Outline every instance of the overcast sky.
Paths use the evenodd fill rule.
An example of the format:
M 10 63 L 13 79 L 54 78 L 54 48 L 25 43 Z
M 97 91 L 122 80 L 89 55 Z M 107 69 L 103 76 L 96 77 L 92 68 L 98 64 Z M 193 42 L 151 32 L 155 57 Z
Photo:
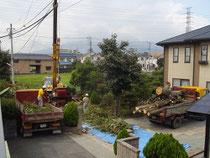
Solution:
M 186 8 L 191 6 L 192 18 L 191 29 L 196 29 L 210 24 L 210 13 L 209 8 L 210 4 L 210 0 L 128 0 L 84 0 L 73 6 L 71 6 L 80 0 L 58 0 L 59 4 L 58 27 L 58 35 L 61 39 L 61 45 L 65 46 L 69 43 L 72 49 L 80 49 L 84 45 L 88 47 L 88 41 L 86 37 L 92 37 L 95 44 L 103 40 L 103 38 L 110 37 L 112 33 L 117 33 L 119 40 L 129 40 L 131 47 L 137 47 L 139 41 L 146 41 L 157 42 L 185 32 L 186 26 Z M 7 34 L 7 29 L 11 22 L 16 30 L 20 29 L 25 23 L 28 27 L 28 22 L 52 1 L 50 0 L 26 0 L 22 1 L 18 0 L 0 0 L 0 36 Z M 38 29 L 35 29 L 25 35 L 20 37 L 14 36 L 14 52 L 16 53 L 21 52 L 32 53 L 36 51 L 51 48 L 52 44 L 52 14 L 42 22 Z M 5 50 L 10 49 L 10 42 L 8 37 L 2 39 L 2 48 Z M 35 19 L 32 21 L 35 21 L 46 13 L 49 7 Z M 81 42 L 81 46 L 77 44 Z

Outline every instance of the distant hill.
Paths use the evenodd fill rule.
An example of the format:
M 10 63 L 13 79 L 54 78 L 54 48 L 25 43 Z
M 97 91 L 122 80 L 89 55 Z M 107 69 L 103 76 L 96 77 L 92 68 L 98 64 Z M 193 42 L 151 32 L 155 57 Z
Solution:
M 61 47 L 63 49 L 68 49 L 77 50 L 82 53 L 86 53 L 89 49 L 89 44 L 87 40 L 80 40 L 75 41 L 62 44 Z M 135 42 L 130 42 L 129 46 L 130 48 L 134 48 L 136 49 L 138 53 L 149 52 L 149 46 L 148 42 L 144 41 L 137 41 Z M 153 52 L 158 52 L 163 51 L 163 48 L 159 46 L 152 42 L 150 51 Z M 52 54 L 52 48 L 47 48 L 42 50 L 36 51 L 32 52 L 34 53 L 41 54 Z M 94 52 L 100 52 L 100 48 L 96 45 L 98 45 L 98 41 L 94 41 L 93 39 L 92 43 Z

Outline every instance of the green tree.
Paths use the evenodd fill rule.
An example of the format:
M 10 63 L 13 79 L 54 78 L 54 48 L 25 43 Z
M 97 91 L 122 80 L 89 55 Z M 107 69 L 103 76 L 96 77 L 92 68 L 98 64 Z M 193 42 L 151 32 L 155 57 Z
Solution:
M 170 158 L 188 158 L 188 156 L 182 144 L 179 143 L 172 135 L 173 134 L 165 134 L 159 133 L 161 134 L 156 133 L 149 141 L 146 145 L 143 150 L 144 156 L 147 158 Z
M 117 156 L 117 139 L 120 139 L 129 137 L 129 134 L 126 129 L 121 129 L 123 130 L 120 130 L 115 141 L 114 145 L 113 146 L 115 156 L 116 154 Z
M 84 62 L 85 63 L 77 63 L 75 68 L 76 69 L 71 72 L 70 83 L 74 86 L 78 86 L 80 87 L 82 92 L 86 92 L 91 93 L 96 88 L 96 84 L 97 82 L 102 83 L 104 78 L 103 74 L 99 71 L 98 67 L 91 62 L 90 59 L 87 58 Z
M 164 66 L 164 58 L 160 58 L 157 60 L 157 64 L 159 68 L 163 68 Z
M 4 79 L 8 81 L 10 80 L 10 68 L 8 64 L 10 63 L 10 59 L 8 55 L 8 52 L 2 51 L 0 51 L 0 75 L 1 73 L 0 78 L 0 80 L 3 80 Z
M 132 83 L 139 79 L 139 73 L 141 72 L 141 68 L 140 64 L 137 63 L 138 59 L 136 54 L 131 51 L 127 50 L 128 42 L 122 41 L 119 45 L 117 42 L 117 35 L 115 34 L 113 35 L 112 35 L 110 39 L 106 38 L 107 39 L 103 39 L 103 42 L 98 44 L 98 45 L 101 50 L 102 55 L 103 59 L 100 63 L 100 69 L 105 75 L 105 81 L 108 87 L 111 88 L 112 92 L 115 96 L 117 100 L 118 107 L 117 111 L 119 112 L 121 103 L 120 104 L 122 94 L 124 90 L 125 91 L 131 89 L 131 83 Z

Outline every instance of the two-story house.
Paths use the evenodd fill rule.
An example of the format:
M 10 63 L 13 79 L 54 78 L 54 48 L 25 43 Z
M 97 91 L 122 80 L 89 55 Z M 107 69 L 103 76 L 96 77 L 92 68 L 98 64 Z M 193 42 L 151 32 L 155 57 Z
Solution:
M 154 69 L 158 67 L 157 63 L 158 59 L 163 58 L 163 52 L 158 52 L 150 53 L 150 54 L 146 52 L 139 54 L 138 57 L 138 63 L 141 64 L 142 68 L 142 71 L 149 72 L 156 70 Z
M 164 47 L 164 85 L 166 81 L 171 82 L 173 86 L 194 86 L 205 87 L 210 88 L 210 66 L 209 62 L 210 58 L 209 51 L 210 53 L 210 25 L 209 25 L 202 28 L 186 33 L 165 40 L 156 44 Z

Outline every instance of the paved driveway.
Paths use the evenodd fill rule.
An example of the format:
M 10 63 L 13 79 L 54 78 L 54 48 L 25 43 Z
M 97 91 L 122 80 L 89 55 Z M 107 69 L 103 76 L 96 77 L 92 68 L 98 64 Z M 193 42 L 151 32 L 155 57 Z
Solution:
M 205 121 L 189 120 L 184 120 L 181 127 L 177 129 L 173 129 L 166 125 L 158 124 L 151 123 L 147 117 L 141 116 L 143 117 L 134 118 L 130 118 L 125 120 L 130 124 L 133 124 L 141 127 L 153 133 L 157 132 L 160 133 L 160 132 L 165 133 L 172 133 L 174 137 L 180 141 L 182 143 L 188 143 L 191 147 L 192 149 L 197 147 L 202 148 L 204 147 L 205 131 Z
M 66 135 L 64 134 L 53 135 L 48 133 L 42 133 L 38 134 L 35 134 L 33 137 L 29 138 L 25 138 L 19 137 L 12 139 L 8 140 L 8 144 L 10 152 L 12 158 L 95 158 L 95 157 L 78 144 Z

